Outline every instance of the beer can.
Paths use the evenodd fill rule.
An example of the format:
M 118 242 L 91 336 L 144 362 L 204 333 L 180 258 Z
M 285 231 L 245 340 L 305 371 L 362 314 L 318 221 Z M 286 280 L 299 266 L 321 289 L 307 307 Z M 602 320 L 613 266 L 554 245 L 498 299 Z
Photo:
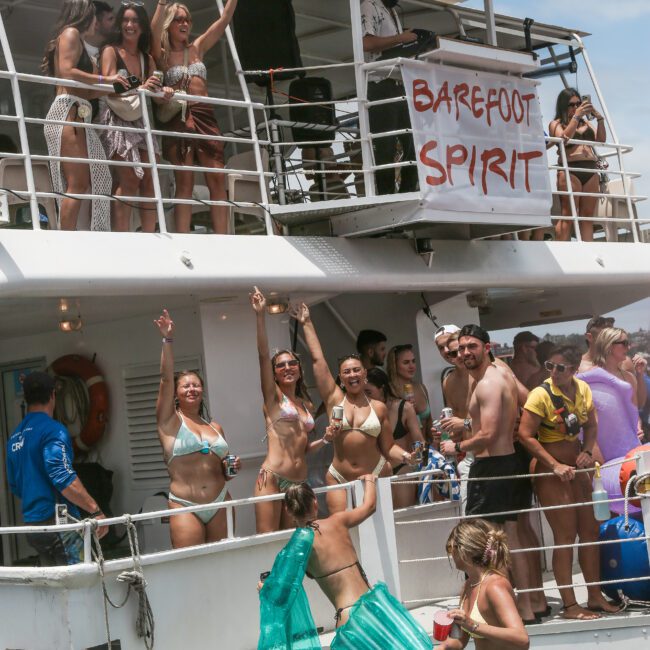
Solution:
M 442 419 L 446 418 L 450 418 L 453 417 L 453 409 L 449 407 L 446 407 L 442 409 L 441 413 L 441 417 Z
M 332 408 L 331 419 L 331 424 L 335 427 L 340 427 L 343 419 L 344 413 L 344 407 L 339 405 Z
M 235 468 L 236 456 L 229 453 L 225 458 L 226 470 L 226 475 L 229 477 L 233 477 L 237 475 L 237 469 Z
M 418 463 L 421 463 L 423 460 L 423 452 L 424 446 L 421 441 L 416 441 L 412 443 L 412 453 L 415 454 L 415 457 Z
M 163 85 L 164 77 L 164 73 L 160 70 L 154 70 L 152 74 L 152 76 L 156 77 L 159 81 L 161 86 Z
M 414 392 L 413 385 L 409 383 L 405 383 L 404 386 L 404 391 L 403 398 L 409 401 L 414 398 Z

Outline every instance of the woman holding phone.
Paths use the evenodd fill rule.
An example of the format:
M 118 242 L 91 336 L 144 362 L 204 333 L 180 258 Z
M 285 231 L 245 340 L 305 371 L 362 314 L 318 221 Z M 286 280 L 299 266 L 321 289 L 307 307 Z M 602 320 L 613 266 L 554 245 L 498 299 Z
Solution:
M 556 105 L 556 116 L 549 126 L 549 135 L 566 140 L 578 140 L 582 142 L 565 145 L 567 163 L 570 168 L 579 168 L 569 173 L 572 192 L 597 193 L 600 188 L 600 175 L 598 169 L 598 156 L 593 145 L 598 142 L 606 142 L 606 131 L 603 117 L 592 105 L 590 96 L 586 95 L 581 98 L 577 90 L 567 87 L 558 94 Z M 576 215 L 583 217 L 594 217 L 598 196 L 574 196 Z M 555 239 L 561 241 L 568 241 L 571 236 L 571 219 L 558 219 L 555 224 Z M 580 221 L 579 225 L 582 241 L 593 241 L 593 221 Z M 571 204 L 569 195 L 561 195 L 560 200 L 562 217 L 571 217 Z M 557 190 L 563 192 L 568 190 L 567 172 L 560 168 L 557 178 Z M 558 153 L 558 165 L 563 166 L 562 156 Z M 590 121 L 596 119 L 595 127 Z

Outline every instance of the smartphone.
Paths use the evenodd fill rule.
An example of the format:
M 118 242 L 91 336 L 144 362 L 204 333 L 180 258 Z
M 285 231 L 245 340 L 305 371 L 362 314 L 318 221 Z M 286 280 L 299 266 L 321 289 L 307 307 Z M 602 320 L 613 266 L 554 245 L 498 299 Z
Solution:
M 591 95 L 587 94 L 581 97 L 582 103 L 591 103 Z

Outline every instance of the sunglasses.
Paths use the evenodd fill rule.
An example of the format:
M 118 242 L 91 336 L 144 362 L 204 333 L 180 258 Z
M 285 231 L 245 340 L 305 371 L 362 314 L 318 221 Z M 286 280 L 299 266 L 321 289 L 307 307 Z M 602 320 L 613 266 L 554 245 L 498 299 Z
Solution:
M 570 102 L 568 103 L 568 107 L 576 108 L 576 107 L 580 106 L 582 102 L 578 101 L 579 102 Z
M 553 370 L 557 370 L 560 374 L 571 368 L 574 366 L 558 363 L 554 363 L 550 361 L 546 361 L 544 364 L 545 369 L 549 371 L 549 372 L 553 372 Z
M 455 358 L 458 356 L 459 352 L 458 350 L 448 350 L 445 355 L 451 358 Z
M 294 368 L 299 366 L 299 361 L 295 359 L 290 359 L 292 360 L 281 361 L 283 362 L 278 362 L 273 366 L 277 369 L 282 369 L 286 367 Z
M 360 355 L 356 354 L 357 353 L 353 353 L 342 357 L 337 358 L 337 362 L 339 366 L 343 363 L 348 360 L 353 360 L 360 361 L 361 359 Z
M 123 0 L 121 3 L 122 6 L 128 6 L 133 5 L 141 7 L 145 6 L 144 5 L 144 0 Z
M 626 347 L 630 347 L 630 341 L 626 339 L 624 340 L 620 340 L 613 342 L 613 345 L 622 345 Z

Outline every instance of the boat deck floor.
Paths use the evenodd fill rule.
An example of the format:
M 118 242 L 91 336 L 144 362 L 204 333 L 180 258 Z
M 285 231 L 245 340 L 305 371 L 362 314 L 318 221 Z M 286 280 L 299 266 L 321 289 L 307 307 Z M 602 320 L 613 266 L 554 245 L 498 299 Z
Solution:
M 547 600 L 552 609 L 551 615 L 539 624 L 526 626 L 531 640 L 531 646 L 535 645 L 533 637 L 550 633 L 554 634 L 588 629 L 593 630 L 604 629 L 615 626 L 619 627 L 633 624 L 633 619 L 650 614 L 650 609 L 631 608 L 618 614 L 604 616 L 600 619 L 587 621 L 566 620 L 560 615 L 561 603 L 559 592 L 554 588 L 556 584 L 552 571 L 544 574 L 544 585 L 547 589 Z M 439 601 L 434 605 L 426 605 L 412 609 L 411 614 L 432 637 L 433 620 L 435 612 L 441 609 L 451 609 L 458 606 L 458 597 L 449 600 Z M 587 598 L 587 589 L 583 587 L 575 587 L 576 601 L 581 604 L 586 604 Z M 323 649 L 327 650 L 334 637 L 334 632 L 320 634 L 320 639 Z M 575 570 L 573 576 L 573 583 L 580 584 L 585 582 L 580 571 Z M 475 644 L 470 640 L 467 648 L 473 648 Z M 439 643 L 434 641 L 434 647 Z

